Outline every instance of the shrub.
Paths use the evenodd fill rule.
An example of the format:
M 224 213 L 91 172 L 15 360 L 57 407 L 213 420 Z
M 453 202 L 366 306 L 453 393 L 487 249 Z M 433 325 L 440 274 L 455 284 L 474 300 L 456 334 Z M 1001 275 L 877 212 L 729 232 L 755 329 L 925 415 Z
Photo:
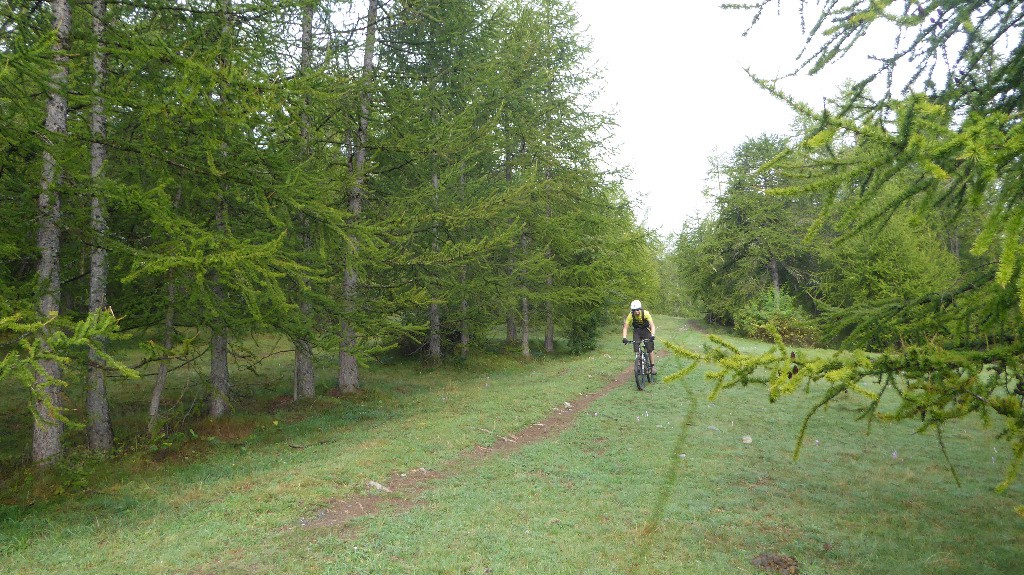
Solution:
M 819 335 L 810 315 L 796 304 L 793 297 L 781 291 L 777 296 L 773 289 L 763 292 L 738 311 L 735 316 L 735 327 L 738 333 L 745 336 L 766 341 L 773 341 L 777 333 L 787 343 L 802 345 L 811 345 L 818 341 Z
M 584 313 L 572 314 L 566 332 L 566 336 L 570 353 L 578 355 L 592 350 L 596 348 L 599 330 L 603 323 L 604 318 L 602 312 L 594 310 Z

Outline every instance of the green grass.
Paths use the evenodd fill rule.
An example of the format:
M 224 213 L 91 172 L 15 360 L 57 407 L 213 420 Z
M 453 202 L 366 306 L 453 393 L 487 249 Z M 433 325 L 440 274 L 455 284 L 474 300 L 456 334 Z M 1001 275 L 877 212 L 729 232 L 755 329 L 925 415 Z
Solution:
M 427 370 L 404 362 L 365 370 L 366 390 L 351 398 L 320 397 L 305 404 L 236 417 L 219 426 L 198 429 L 196 438 L 162 452 L 131 452 L 103 465 L 80 457 L 52 477 L 11 483 L 0 516 L 0 573 L 193 574 L 238 573 L 396 573 L 689 574 L 760 573 L 750 559 L 766 550 L 796 557 L 802 574 L 1018 574 L 1024 571 L 1024 522 L 1011 508 L 1024 501 L 1020 480 L 1004 493 L 994 493 L 1009 461 L 1009 447 L 974 419 L 947 430 L 944 439 L 963 486 L 955 486 L 933 436 L 916 435 L 911 425 L 875 423 L 871 435 L 853 416 L 856 398 L 847 398 L 812 420 L 799 461 L 792 461 L 795 436 L 813 398 L 799 394 L 770 405 L 764 388 L 733 389 L 709 403 L 711 384 L 698 373 L 668 384 L 656 383 L 640 394 L 628 382 L 592 404 L 564 433 L 515 451 L 482 458 L 464 457 L 469 451 L 545 418 L 556 406 L 601 388 L 630 366 L 631 352 L 620 344 L 613 327 L 598 351 L 581 357 L 551 356 L 531 361 L 488 356 L 466 366 Z M 417 495 L 418 504 L 404 511 L 388 506 L 341 529 L 303 527 L 301 522 L 334 501 L 368 492 L 368 481 L 385 482 L 392 474 L 421 467 L 445 473 Z M 288 392 L 289 363 L 283 356 L 259 377 L 238 380 L 254 404 Z M 658 338 L 694 348 L 703 338 L 679 320 L 660 319 Z M 680 359 L 659 360 L 662 375 L 684 365 Z M 324 366 L 321 392 L 331 384 L 330 366 Z

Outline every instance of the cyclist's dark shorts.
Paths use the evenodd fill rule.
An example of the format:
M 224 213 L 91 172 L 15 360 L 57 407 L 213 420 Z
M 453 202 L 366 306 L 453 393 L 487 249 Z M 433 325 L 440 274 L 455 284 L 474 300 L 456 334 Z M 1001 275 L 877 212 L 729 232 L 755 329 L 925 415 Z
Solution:
M 647 328 L 634 328 L 633 332 L 634 350 L 635 352 L 639 347 L 639 342 L 641 339 L 645 340 L 645 347 L 648 353 L 651 353 L 654 349 L 654 341 L 650 340 L 651 336 L 651 331 Z

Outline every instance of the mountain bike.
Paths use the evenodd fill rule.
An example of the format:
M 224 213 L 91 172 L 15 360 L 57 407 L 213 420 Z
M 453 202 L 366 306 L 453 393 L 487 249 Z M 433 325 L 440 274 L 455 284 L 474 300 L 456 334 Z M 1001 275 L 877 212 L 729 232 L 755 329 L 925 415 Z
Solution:
M 645 344 L 648 339 L 647 338 L 636 341 L 630 341 L 626 344 L 634 344 L 635 349 L 634 373 L 637 390 L 642 391 L 645 389 L 645 384 L 653 381 L 652 366 Z

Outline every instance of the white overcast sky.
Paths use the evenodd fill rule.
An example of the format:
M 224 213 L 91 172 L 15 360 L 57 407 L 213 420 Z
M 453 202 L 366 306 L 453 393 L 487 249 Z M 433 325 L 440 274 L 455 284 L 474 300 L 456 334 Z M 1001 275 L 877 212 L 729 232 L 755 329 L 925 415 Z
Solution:
M 643 198 L 643 214 L 649 227 L 665 235 L 679 231 L 686 220 L 708 212 L 708 203 L 704 196 L 710 156 L 730 152 L 747 138 L 765 133 L 788 134 L 794 116 L 788 108 L 755 85 L 743 70 L 747 67 L 760 76 L 771 78 L 792 72 L 803 41 L 797 12 L 777 15 L 774 3 L 748 37 L 743 36 L 751 18 L 747 12 L 720 9 L 721 0 L 646 0 L 640 3 L 617 0 L 574 0 L 584 33 L 592 42 L 593 56 L 606 81 L 597 107 L 615 114 L 618 125 L 615 140 L 619 147 L 618 162 L 633 169 L 624 187 L 631 197 Z M 870 64 L 847 58 L 839 66 L 819 76 L 787 79 L 779 84 L 786 91 L 820 108 L 823 96 L 832 96 L 847 77 L 861 77 Z

